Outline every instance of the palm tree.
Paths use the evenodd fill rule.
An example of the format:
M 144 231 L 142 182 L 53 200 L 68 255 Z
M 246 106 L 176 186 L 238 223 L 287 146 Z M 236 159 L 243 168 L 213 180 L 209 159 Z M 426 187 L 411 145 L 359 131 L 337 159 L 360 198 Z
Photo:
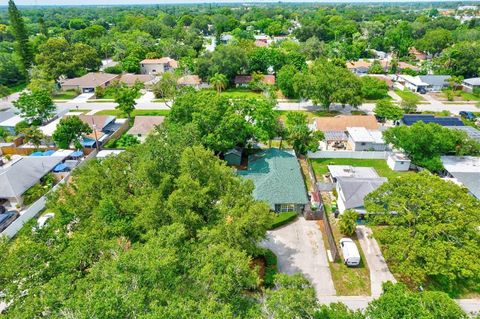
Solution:
M 210 82 L 217 91 L 219 93 L 221 93 L 222 90 L 224 90 L 227 84 L 227 79 L 225 75 L 218 73 L 215 74 L 215 75 L 210 78 Z
M 42 132 L 38 127 L 32 126 L 33 127 L 28 127 L 22 130 L 21 132 L 24 136 L 24 141 L 32 143 L 37 149 L 42 142 L 42 141 L 45 137 Z

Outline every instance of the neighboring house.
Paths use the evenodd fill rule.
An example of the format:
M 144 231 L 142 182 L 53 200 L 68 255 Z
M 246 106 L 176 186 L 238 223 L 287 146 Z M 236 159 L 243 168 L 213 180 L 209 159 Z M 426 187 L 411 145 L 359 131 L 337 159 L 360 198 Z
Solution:
M 84 147 L 89 148 L 95 148 L 97 140 L 101 144 L 108 140 L 109 136 L 116 132 L 123 123 L 116 123 L 116 117 L 108 115 L 79 115 L 78 117 L 92 129 L 92 133 L 83 137 L 81 143 Z
M 253 193 L 254 199 L 265 201 L 270 205 L 271 210 L 278 212 L 283 212 L 294 211 L 300 213 L 303 211 L 305 205 L 309 203 L 304 182 L 298 161 L 293 151 L 288 151 L 276 149 L 268 149 L 256 154 L 249 156 L 247 170 L 238 170 L 237 174 L 245 178 L 252 180 L 255 186 Z
M 178 79 L 177 83 L 181 86 L 189 86 L 194 88 L 198 90 L 199 89 L 200 89 L 202 83 L 201 78 L 197 75 L 185 75 Z
M 119 78 L 119 82 L 126 85 L 127 86 L 131 87 L 138 83 L 141 83 L 145 88 L 149 88 L 155 84 L 158 80 L 156 76 L 149 74 L 124 74 Z
M 471 126 L 446 126 L 447 128 L 452 129 L 463 131 L 472 139 L 480 143 L 480 130 L 477 129 Z
M 402 121 L 405 125 L 410 126 L 419 121 L 423 121 L 425 123 L 434 123 L 438 124 L 442 126 L 465 126 L 461 119 L 456 117 L 437 117 L 433 115 L 429 114 L 405 114 L 402 119 Z
M 401 153 L 390 153 L 387 158 L 387 165 L 394 171 L 408 171 L 410 168 L 411 161 L 405 154 Z
M 387 59 L 388 55 L 388 53 L 386 53 L 386 52 L 373 49 L 371 50 L 370 50 L 377 60 L 378 59 Z
M 60 163 L 65 159 L 65 156 L 23 156 L 0 167 L 0 199 L 5 199 L 9 201 L 11 206 L 22 205 L 23 201 L 22 195 L 30 188 L 40 181 L 40 179 L 51 171 Z
M 442 75 L 433 75 L 417 76 L 403 75 L 399 75 L 399 82 L 403 82 L 406 87 L 410 90 L 414 92 L 438 92 L 445 88 L 449 86 L 448 80 L 450 79 L 450 76 Z
M 226 152 L 224 156 L 224 160 L 226 161 L 228 165 L 233 166 L 240 166 L 241 164 L 242 159 L 243 149 L 239 147 L 236 147 Z
M 374 191 L 384 183 L 387 182 L 387 178 L 379 177 L 374 168 L 368 167 L 357 167 L 338 165 L 329 165 L 328 167 L 333 181 L 336 182 L 337 200 L 338 211 L 341 213 L 348 209 L 352 209 L 361 214 L 365 214 L 364 199 L 368 194 Z
M 480 200 L 480 157 L 466 156 L 442 156 L 441 159 L 446 172 L 446 176 L 450 178 L 454 178 L 458 182 L 465 186 L 470 192 L 474 196 Z
M 7 131 L 10 135 L 14 135 L 16 134 L 15 127 L 18 123 L 23 121 L 24 119 L 19 115 L 14 115 L 12 116 L 7 118 L 1 122 L 0 123 L 0 128 Z
M 121 77 L 115 74 L 102 73 L 98 72 L 96 73 L 92 72 L 85 75 L 84 76 L 66 80 L 61 83 L 61 87 L 63 91 L 72 90 L 77 90 L 83 93 L 93 93 L 97 87 L 101 87 L 105 88 L 115 81 Z
M 178 67 L 178 62 L 170 57 L 165 57 L 158 59 L 145 59 L 140 62 L 140 70 L 141 74 L 148 74 L 153 75 L 160 74 L 177 69 Z
M 414 57 L 418 61 L 424 61 L 428 59 L 429 57 L 426 53 L 419 50 L 413 47 L 409 49 L 409 54 Z
M 378 130 L 379 125 L 374 115 L 340 115 L 335 117 L 325 117 L 315 118 L 311 128 L 313 130 L 322 131 L 325 136 L 324 142 L 321 143 L 323 149 L 327 150 L 332 149 L 347 149 L 349 137 L 347 133 L 347 128 L 350 127 L 364 128 L 367 130 Z
M 476 77 L 478 78 L 470 78 L 463 80 L 462 84 L 463 88 L 464 91 L 472 93 L 476 89 L 480 89 L 480 77 Z
M 253 77 L 250 75 L 238 75 L 236 76 L 235 77 L 234 82 L 237 87 L 243 87 L 247 86 L 251 82 Z M 263 77 L 262 81 L 264 84 L 271 85 L 275 85 L 275 76 L 273 75 L 263 75 Z
M 79 116 L 83 114 L 82 112 L 68 112 L 68 110 L 64 110 L 58 114 L 56 119 L 52 121 L 45 125 L 40 126 L 39 128 L 45 136 L 50 137 L 52 136 L 60 122 L 60 120 L 66 116 Z
M 142 143 L 150 133 L 155 130 L 155 127 L 162 124 L 165 118 L 164 116 L 135 116 L 134 123 L 132 127 L 127 133 L 137 137 Z
M 347 69 L 348 69 L 355 74 L 367 74 L 372 64 L 372 62 L 364 60 L 360 60 L 358 61 L 350 61 L 346 62 L 346 65 Z
M 222 34 L 220 38 L 220 42 L 224 44 L 227 44 L 235 38 L 232 35 L 228 34 Z
M 257 40 L 255 40 L 254 45 L 257 47 L 268 47 L 268 45 L 267 41 Z
M 354 151 L 386 151 L 386 145 L 383 139 L 383 134 L 378 130 L 369 130 L 364 127 L 347 127 L 348 143 L 350 147 Z

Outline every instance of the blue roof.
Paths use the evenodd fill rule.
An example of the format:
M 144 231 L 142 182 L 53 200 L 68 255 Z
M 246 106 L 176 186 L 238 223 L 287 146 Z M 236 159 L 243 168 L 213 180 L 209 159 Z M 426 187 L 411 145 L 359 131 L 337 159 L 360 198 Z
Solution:
M 83 156 L 83 152 L 81 151 L 76 151 L 74 152 L 69 156 L 74 157 L 79 157 Z
M 56 152 L 53 150 L 48 150 L 44 152 L 43 151 L 43 156 L 50 156 Z
M 85 147 L 93 147 L 95 145 L 95 141 L 94 139 L 86 138 L 84 137 L 82 141 L 81 140 L 81 144 Z
M 57 165 L 53 168 L 54 173 L 55 172 L 62 172 L 68 170 L 68 167 L 63 163 L 61 163 Z
M 35 157 L 42 156 L 43 156 L 43 152 L 39 151 L 37 151 L 32 153 L 29 155 Z
M 403 117 L 403 123 L 409 126 L 419 121 L 423 121 L 425 123 L 434 123 L 438 124 L 442 126 L 465 126 L 463 122 L 459 118 L 455 117 L 435 117 L 434 115 L 426 114 L 405 114 Z

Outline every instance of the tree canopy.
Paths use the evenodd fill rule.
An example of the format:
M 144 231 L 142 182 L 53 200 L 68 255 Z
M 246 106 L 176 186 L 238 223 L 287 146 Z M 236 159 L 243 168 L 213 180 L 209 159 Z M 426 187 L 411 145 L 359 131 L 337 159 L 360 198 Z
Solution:
M 19 99 L 13 102 L 14 106 L 19 110 L 19 114 L 30 124 L 40 125 L 46 120 L 51 119 L 55 112 L 56 108 L 52 100 L 49 92 L 40 90 L 39 91 L 27 92 L 21 93 Z
M 55 131 L 52 136 L 52 138 L 55 142 L 59 148 L 68 149 L 73 142 L 75 147 L 79 149 L 82 147 L 80 143 L 80 138 L 84 135 L 92 133 L 92 130 L 89 125 L 85 123 L 77 116 L 69 116 L 62 118 L 57 126 Z

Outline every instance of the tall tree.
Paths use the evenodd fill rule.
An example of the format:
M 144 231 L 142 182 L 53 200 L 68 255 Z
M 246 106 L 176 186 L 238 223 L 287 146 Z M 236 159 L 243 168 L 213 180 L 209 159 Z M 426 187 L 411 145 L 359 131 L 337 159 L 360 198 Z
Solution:
M 118 89 L 115 95 L 115 101 L 117 105 L 115 108 L 119 110 L 128 117 L 129 121 L 131 120 L 131 114 L 135 109 L 136 101 L 138 93 L 138 89 L 133 87 L 131 88 L 127 87 L 123 87 Z
M 32 63 L 33 57 L 32 49 L 29 40 L 27 31 L 22 17 L 20 12 L 16 6 L 13 0 L 9 0 L 8 5 L 8 12 L 13 35 L 14 35 L 16 42 L 15 48 L 19 56 L 20 56 L 23 69 L 23 71 L 26 75 L 26 72 Z
M 478 226 L 480 222 L 480 202 L 468 193 L 466 189 L 427 172 L 416 174 L 409 174 L 390 180 L 365 198 L 365 203 L 369 216 L 373 223 L 384 225 L 375 235 L 383 248 L 383 253 L 392 270 L 413 287 L 431 286 L 453 294 L 460 294 L 462 290 L 477 286 L 480 279 L 480 266 L 476 261 L 480 256 L 478 248 Z
M 374 109 L 375 114 L 380 118 L 382 118 L 388 120 L 397 121 L 401 119 L 404 113 L 404 111 L 390 100 L 386 99 L 382 99 L 377 102 Z
M 53 139 L 59 148 L 68 149 L 72 142 L 77 149 L 81 149 L 80 139 L 83 135 L 92 133 L 92 129 L 77 116 L 68 116 L 61 119 L 54 132 L 52 136 Z
M 285 125 L 287 132 L 287 138 L 289 142 L 293 147 L 296 152 L 300 154 L 305 154 L 309 151 L 314 151 L 318 150 L 319 144 L 318 144 L 324 137 L 323 132 L 319 131 L 311 131 L 307 124 L 307 117 L 305 113 L 299 112 L 291 112 L 287 113 Z
M 41 130 L 37 127 L 35 126 L 31 126 L 26 128 L 25 128 L 20 132 L 23 136 L 25 142 L 33 144 L 37 149 L 42 142 L 42 141 L 45 137 Z
M 14 106 L 18 109 L 21 116 L 30 124 L 41 125 L 45 121 L 52 118 L 55 112 L 56 108 L 48 91 L 40 90 L 27 93 L 28 92 L 21 93 L 19 99 L 13 102 Z

